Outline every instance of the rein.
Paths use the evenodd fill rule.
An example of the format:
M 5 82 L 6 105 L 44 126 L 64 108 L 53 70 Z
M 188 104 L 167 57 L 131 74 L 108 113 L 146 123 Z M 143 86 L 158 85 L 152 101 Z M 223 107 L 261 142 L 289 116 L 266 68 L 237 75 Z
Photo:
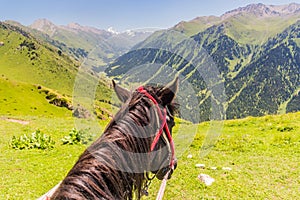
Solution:
M 171 151 L 170 169 L 175 169 L 174 168 L 175 160 L 175 149 L 173 139 L 171 135 L 170 131 L 167 125 L 167 112 L 166 108 L 163 109 L 164 115 L 162 113 L 158 103 L 154 97 L 145 90 L 143 86 L 142 86 L 137 89 L 137 91 L 149 98 L 154 104 L 156 106 L 159 117 L 162 121 L 162 123 L 151 145 L 150 150 L 151 151 L 153 151 L 159 140 L 162 135 L 162 134 L 164 130 L 166 134 L 170 145 Z M 170 170 L 165 174 L 165 175 L 162 181 L 156 200 L 162 200 L 166 186 L 167 181 L 170 173 Z M 147 191 L 148 187 L 151 182 L 151 180 L 150 179 L 150 183 L 147 184 L 145 190 L 144 188 L 144 192 L 147 196 L 148 195 Z
M 153 102 L 157 109 L 159 117 L 162 121 L 162 123 L 159 130 L 156 135 L 151 145 L 150 150 L 151 151 L 153 151 L 159 140 L 162 135 L 162 134 L 164 130 L 166 134 L 171 148 L 171 153 L 170 168 L 172 168 L 174 167 L 175 157 L 175 149 L 173 139 L 167 125 L 167 112 L 166 108 L 163 109 L 164 115 L 162 113 L 158 103 L 154 97 L 150 94 L 149 94 L 147 90 L 145 90 L 143 86 L 142 86 L 137 89 L 140 93 L 145 95 L 147 97 Z

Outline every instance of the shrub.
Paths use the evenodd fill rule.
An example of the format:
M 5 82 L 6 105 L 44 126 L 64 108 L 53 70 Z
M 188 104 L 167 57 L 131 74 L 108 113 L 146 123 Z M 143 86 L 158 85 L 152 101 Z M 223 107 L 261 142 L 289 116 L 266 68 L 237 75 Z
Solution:
M 89 143 L 93 139 L 91 134 L 88 134 L 88 132 L 83 130 L 76 130 L 74 127 L 69 133 L 69 135 L 68 135 L 63 138 L 62 139 L 63 144 L 67 144 L 71 145 L 76 144 L 85 144 Z
M 28 51 L 36 50 L 36 47 L 34 43 L 30 41 L 24 40 L 20 45 L 20 47 L 24 47 L 24 46 L 28 48 Z
M 55 148 L 54 147 L 55 142 L 51 139 L 51 137 L 46 135 L 46 134 L 41 133 L 41 131 L 39 130 L 37 130 L 30 135 L 29 136 L 25 134 L 17 138 L 18 137 L 13 136 L 10 144 L 13 149 L 17 149 L 21 150 L 26 149 L 40 149 L 42 150 Z
M 293 127 L 285 126 L 283 127 L 279 127 L 278 126 L 277 131 L 282 132 L 289 132 L 294 130 L 294 128 Z

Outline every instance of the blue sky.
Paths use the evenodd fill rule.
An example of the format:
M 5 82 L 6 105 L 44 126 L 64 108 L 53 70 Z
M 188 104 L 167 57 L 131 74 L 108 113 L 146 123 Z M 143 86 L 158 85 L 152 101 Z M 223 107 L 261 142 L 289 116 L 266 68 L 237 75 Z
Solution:
M 144 28 L 169 28 L 181 21 L 187 21 L 199 16 L 215 15 L 219 16 L 225 12 L 240 7 L 245 6 L 251 3 L 263 3 L 269 5 L 274 5 L 287 4 L 293 2 L 300 3 L 300 0 L 214 0 L 0 0 L 0 21 L 9 20 L 15 20 L 25 25 L 29 25 L 37 19 L 44 18 L 48 19 L 54 23 L 60 25 L 65 25 L 74 22 L 84 25 L 96 27 L 102 29 L 106 29 L 112 26 L 115 30 L 122 31 L 129 29 Z

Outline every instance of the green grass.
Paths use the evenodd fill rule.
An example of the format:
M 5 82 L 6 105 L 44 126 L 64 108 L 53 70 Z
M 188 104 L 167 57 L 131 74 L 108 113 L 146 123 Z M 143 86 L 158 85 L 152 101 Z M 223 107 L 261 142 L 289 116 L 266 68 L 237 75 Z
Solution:
M 216 25 L 224 24 L 226 28 L 225 29 L 227 34 L 235 40 L 242 44 L 247 44 L 260 45 L 267 41 L 270 38 L 276 36 L 277 33 L 281 32 L 290 25 L 297 22 L 300 16 L 278 17 L 266 17 L 262 18 L 250 15 L 245 14 L 237 17 L 231 17 L 224 20 L 219 17 L 212 16 L 206 17 L 200 17 L 187 22 L 182 22 L 175 26 L 174 29 L 183 33 L 187 35 L 187 36 L 191 36 L 203 31 L 211 26 Z
M 0 199 L 35 199 L 40 196 L 49 189 L 63 179 L 63 178 L 86 147 L 85 145 L 62 145 L 61 139 L 68 134 L 75 126 L 75 122 L 73 118 L 67 118 L 27 117 L 17 117 L 30 123 L 28 125 L 24 125 L 4 120 L 0 120 L 1 134 L 0 150 L 1 154 L 0 159 L 1 176 L 0 181 Z M 9 147 L 12 136 L 19 136 L 23 134 L 28 134 L 33 132 L 38 129 L 49 136 L 56 142 L 53 150 L 15 150 Z M 82 121 L 88 127 L 93 127 L 94 123 Z M 95 134 L 94 137 L 98 137 L 101 131 L 91 131 Z M 103 121 L 99 126 L 94 128 L 96 130 L 104 126 Z
M 1 115 L 8 116 L 23 116 L 25 112 L 28 116 L 47 116 L 66 117 L 72 115 L 71 111 L 69 111 L 65 108 L 61 108 L 48 103 L 47 99 L 45 94 L 41 93 L 36 86 L 22 82 L 14 81 L 4 77 L 0 77 L 0 111 Z
M 207 131 L 210 127 L 210 123 L 203 123 L 199 125 L 193 125 L 182 121 L 174 130 L 176 146 L 178 150 L 178 166 L 167 186 L 164 199 L 296 199 L 300 194 L 299 166 L 300 158 L 300 113 L 292 113 L 283 115 L 227 121 L 224 124 L 223 131 L 216 144 L 207 156 L 200 158 L 200 150 Z M 63 178 L 86 147 L 82 145 L 62 145 L 61 140 L 79 122 L 70 117 L 17 117 L 30 123 L 24 125 L 0 119 L 1 133 L 0 149 L 1 157 L 0 199 L 35 199 L 50 189 Z M 54 149 L 45 151 L 39 150 L 14 150 L 9 147 L 9 143 L 13 135 L 17 136 L 33 132 L 38 129 L 52 138 L 56 141 Z M 108 121 L 91 122 L 80 120 L 81 126 L 91 127 L 90 132 L 94 133 L 97 138 L 100 134 Z M 176 136 L 176 130 L 195 130 L 199 129 L 192 143 L 187 143 Z M 208 174 L 217 180 L 210 186 L 203 185 L 196 177 L 201 173 Z M 150 186 L 150 197 L 145 199 L 154 199 L 161 183 L 156 180 Z M 194 167 L 196 163 L 202 163 L 206 165 L 205 170 Z M 182 144 L 187 145 L 186 151 L 180 151 Z M 222 170 L 222 167 L 232 167 L 231 171 Z M 187 158 L 187 154 L 192 154 L 193 158 Z M 218 169 L 216 170 L 209 169 L 214 166 Z
M 200 157 L 200 151 L 205 134 L 210 124 L 204 123 L 199 125 L 199 131 L 190 147 L 185 153 L 180 155 L 178 167 L 173 176 L 168 182 L 165 194 L 165 199 L 271 199 L 297 199 L 300 194 L 300 181 L 299 177 L 300 171 L 299 167 L 300 159 L 300 113 L 275 116 L 268 116 L 260 118 L 250 118 L 239 120 L 227 121 L 224 123 L 223 132 L 215 146 L 206 157 Z M 201 173 L 208 174 L 216 180 L 211 186 L 206 186 L 199 181 L 196 177 Z M 154 199 L 159 187 L 160 183 L 156 181 L 151 186 L 150 199 Z M 198 163 L 205 164 L 207 168 L 201 169 L 194 166 Z M 231 167 L 231 171 L 222 170 L 222 167 Z M 187 158 L 188 153 L 194 156 L 191 159 Z M 211 167 L 217 167 L 217 170 L 212 170 Z
M 222 21 L 223 20 L 219 17 L 215 16 L 201 16 L 203 17 L 198 17 L 190 21 L 186 22 L 182 22 L 175 26 L 175 29 L 184 33 L 188 36 L 191 36 L 203 31 L 211 26 L 220 24 Z

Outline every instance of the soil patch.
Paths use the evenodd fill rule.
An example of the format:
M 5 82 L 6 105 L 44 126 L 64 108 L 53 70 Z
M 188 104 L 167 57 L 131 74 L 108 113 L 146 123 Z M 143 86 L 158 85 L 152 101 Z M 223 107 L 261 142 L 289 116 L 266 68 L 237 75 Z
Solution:
M 22 120 L 18 119 L 8 118 L 2 117 L 4 118 L 0 118 L 0 119 L 11 122 L 18 123 L 24 125 L 30 124 L 29 123 L 29 121 Z

